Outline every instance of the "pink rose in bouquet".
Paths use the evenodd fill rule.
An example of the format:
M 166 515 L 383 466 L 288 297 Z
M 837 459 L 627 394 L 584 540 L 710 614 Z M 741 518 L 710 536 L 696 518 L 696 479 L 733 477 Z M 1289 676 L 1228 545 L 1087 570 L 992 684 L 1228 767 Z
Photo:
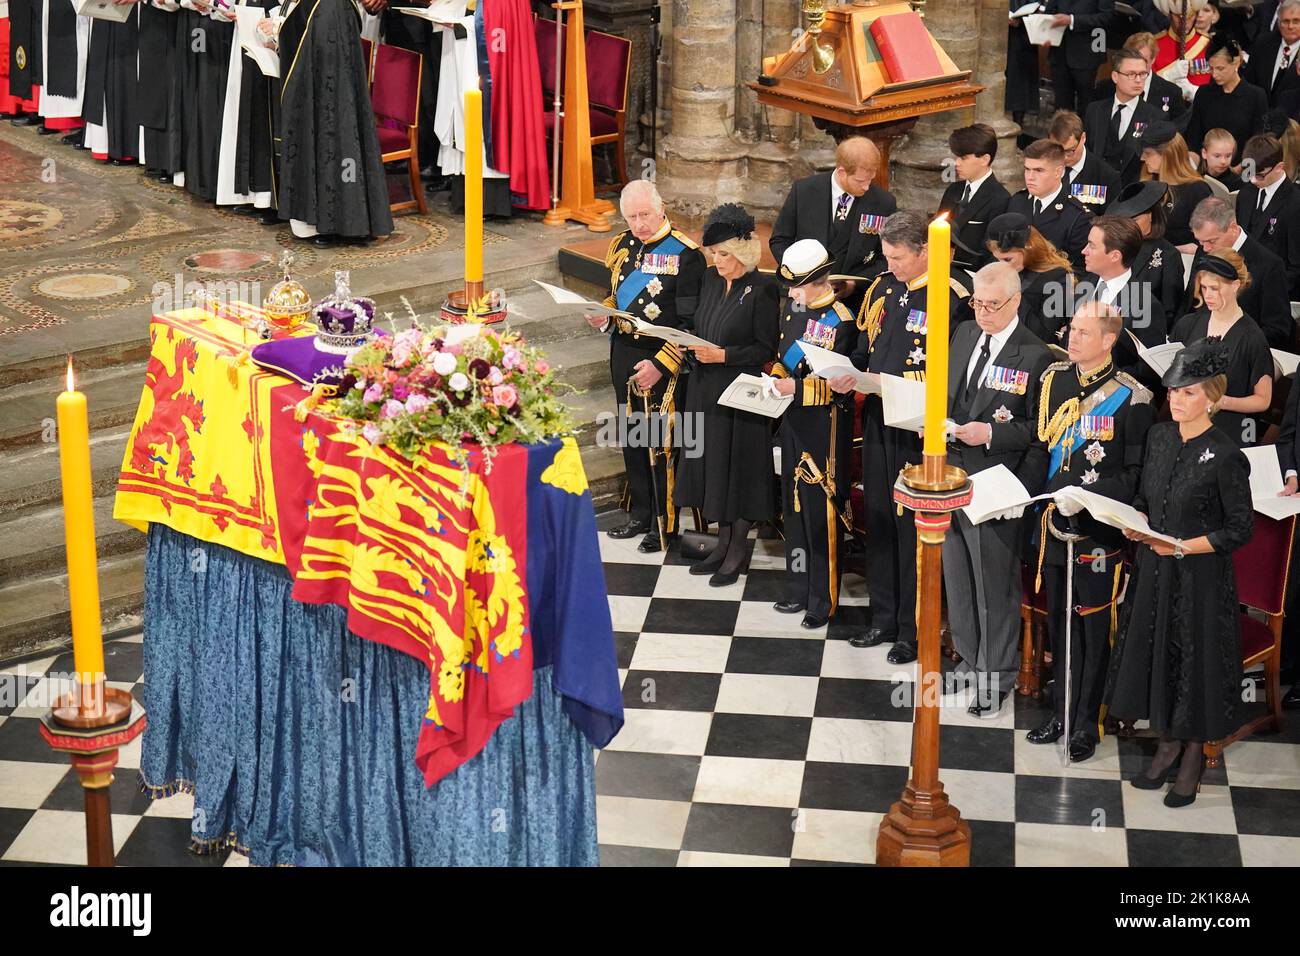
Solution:
M 394 418 L 402 414 L 406 410 L 402 402 L 391 399 L 384 403 L 380 413 L 382 418 Z
M 516 390 L 513 385 L 504 384 L 496 386 L 492 390 L 492 399 L 495 404 L 507 408 L 513 407 L 518 402 L 518 395 Z
M 382 400 L 384 389 L 383 384 L 375 382 L 366 389 L 363 397 L 366 402 L 371 403 L 376 403 Z

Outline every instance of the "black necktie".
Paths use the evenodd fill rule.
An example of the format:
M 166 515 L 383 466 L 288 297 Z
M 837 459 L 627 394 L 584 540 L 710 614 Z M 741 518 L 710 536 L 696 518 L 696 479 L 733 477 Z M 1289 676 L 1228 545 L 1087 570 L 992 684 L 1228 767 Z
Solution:
M 964 392 L 963 401 L 964 406 L 969 407 L 978 388 L 978 384 L 990 357 L 991 339 L 989 333 L 984 333 L 981 337 L 980 351 L 975 365 L 968 378 Z
M 1042 202 L 1037 197 L 1033 201 L 1033 210 L 1032 217 L 1035 221 L 1039 216 L 1042 209 Z
M 1116 106 L 1111 118 L 1108 146 L 1107 152 L 1112 154 L 1118 148 L 1121 137 L 1121 119 L 1124 108 L 1122 104 Z
M 964 186 L 963 193 L 961 200 L 961 204 L 964 206 L 969 204 L 971 197 L 971 186 L 969 182 L 966 182 Z

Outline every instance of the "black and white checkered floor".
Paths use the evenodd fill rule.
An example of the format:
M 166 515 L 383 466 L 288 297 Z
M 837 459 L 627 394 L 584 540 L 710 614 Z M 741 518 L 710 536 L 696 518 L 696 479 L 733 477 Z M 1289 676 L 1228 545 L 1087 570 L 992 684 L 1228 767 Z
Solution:
M 676 555 L 640 555 L 634 541 L 616 541 L 600 536 L 627 710 L 626 728 L 597 761 L 599 840 L 603 865 L 798 865 L 871 863 L 880 819 L 905 785 L 910 755 L 911 711 L 906 704 L 916 667 L 887 664 L 888 646 L 856 650 L 845 639 L 866 621 L 867 601 L 861 577 L 846 574 L 841 610 L 827 630 L 808 631 L 770 606 L 782 597 L 783 560 L 780 541 L 757 541 L 749 572 L 729 588 L 713 589 Z M 1300 720 L 1293 719 L 1283 734 L 1233 744 L 1190 808 L 1165 809 L 1161 792 L 1139 791 L 1123 782 L 1143 768 L 1154 744 L 1146 740 L 1106 738 L 1093 759 L 1067 769 L 1055 748 L 1028 745 L 1023 733 L 1043 719 L 1042 706 L 1023 697 L 992 721 L 968 717 L 964 698 L 950 697 L 941 712 L 941 779 L 972 830 L 973 865 L 1300 865 Z M 83 863 L 85 856 L 81 790 L 64 757 L 51 753 L 36 731 L 52 683 L 42 675 L 69 670 L 70 654 L 0 667 L 0 688 L 21 685 L 27 693 L 0 699 L 0 863 Z M 192 800 L 184 794 L 151 803 L 137 790 L 138 741 L 123 750 L 112 794 L 114 837 L 120 865 L 241 865 L 248 861 L 235 853 L 203 858 L 187 852 Z M 140 637 L 111 642 L 105 650 L 109 680 L 139 694 L 142 668 Z

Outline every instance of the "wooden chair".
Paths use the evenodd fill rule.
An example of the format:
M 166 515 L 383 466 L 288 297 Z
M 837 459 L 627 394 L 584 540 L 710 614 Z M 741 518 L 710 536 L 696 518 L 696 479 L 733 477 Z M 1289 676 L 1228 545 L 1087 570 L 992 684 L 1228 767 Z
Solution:
M 1022 648 L 1021 665 L 1017 681 L 1017 690 L 1020 695 L 1039 699 L 1043 694 L 1044 656 L 1047 610 L 1045 592 L 1034 593 L 1035 571 L 1027 565 L 1022 565 L 1022 581 L 1023 595 L 1021 609 L 1022 635 Z
M 367 81 L 368 85 L 372 85 L 374 76 L 374 53 L 372 41 L 364 37 L 360 37 L 360 41 L 363 53 L 363 57 L 366 67 Z
M 588 90 L 590 106 L 591 143 L 593 147 L 604 144 L 613 144 L 616 170 L 616 185 L 620 188 L 627 183 L 625 148 L 625 129 L 630 77 L 631 42 L 624 38 L 589 30 L 586 35 L 586 56 L 588 68 Z
M 1281 731 L 1283 723 L 1280 684 L 1280 660 L 1284 609 L 1295 528 L 1295 516 L 1280 522 L 1256 512 L 1253 537 L 1249 543 L 1235 552 L 1233 558 L 1239 603 L 1265 616 L 1263 622 L 1245 611 L 1240 614 L 1243 667 L 1249 668 L 1261 663 L 1264 667 L 1266 708 L 1264 713 L 1246 722 L 1226 738 L 1205 743 L 1207 766 L 1217 767 L 1227 746 L 1236 741 L 1262 731 L 1273 733 Z
M 407 161 L 413 199 L 389 205 L 394 212 L 416 207 L 421 214 L 427 214 L 426 198 L 420 176 L 418 149 L 419 94 L 423 62 L 421 54 L 386 44 L 379 44 L 374 61 L 374 81 L 371 93 L 372 106 L 375 115 L 382 162 Z

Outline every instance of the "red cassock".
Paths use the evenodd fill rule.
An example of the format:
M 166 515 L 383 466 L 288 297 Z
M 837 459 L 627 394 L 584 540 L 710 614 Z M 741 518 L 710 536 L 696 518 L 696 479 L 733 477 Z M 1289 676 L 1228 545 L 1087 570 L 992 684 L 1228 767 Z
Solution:
M 492 167 L 509 175 L 509 186 L 515 206 L 540 210 L 549 208 L 550 183 L 540 74 L 530 6 L 523 0 L 485 0 L 483 14 L 492 84 L 491 113 Z M 511 37 L 511 43 L 495 43 L 493 37 Z

